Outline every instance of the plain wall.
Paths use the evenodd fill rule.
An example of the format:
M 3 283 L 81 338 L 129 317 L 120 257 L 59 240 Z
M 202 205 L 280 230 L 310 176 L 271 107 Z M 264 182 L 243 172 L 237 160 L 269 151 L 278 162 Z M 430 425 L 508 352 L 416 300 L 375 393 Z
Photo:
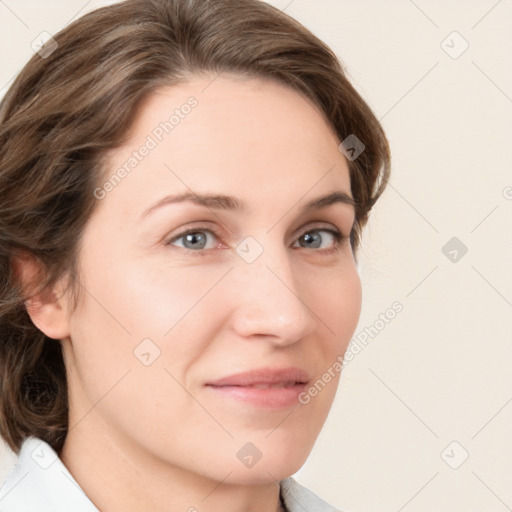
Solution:
M 272 4 L 294 16 L 332 47 L 348 69 L 349 77 L 382 122 L 391 144 L 393 163 L 391 183 L 374 210 L 364 236 L 362 252 L 363 311 L 350 348 L 354 356 L 343 371 L 339 390 L 329 417 L 309 459 L 294 477 L 334 506 L 356 512 L 501 511 L 512 508 L 512 403 L 512 173 L 511 138 L 512 132 L 511 1 L 371 0 L 272 0 Z M 54 1 L 6 0 L 0 3 L 0 97 L 32 54 L 31 43 L 43 30 L 54 34 L 79 15 L 110 2 L 77 0 Z M 4 447 L 0 454 L 0 482 L 4 479 L 17 457 Z M 393 302 L 404 308 L 389 321 Z

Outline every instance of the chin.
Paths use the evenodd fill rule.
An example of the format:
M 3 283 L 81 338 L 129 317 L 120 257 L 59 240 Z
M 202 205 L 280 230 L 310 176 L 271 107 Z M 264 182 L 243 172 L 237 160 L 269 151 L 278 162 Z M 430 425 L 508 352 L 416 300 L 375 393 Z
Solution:
M 251 485 L 266 484 L 282 480 L 296 473 L 305 464 L 314 442 L 311 442 L 305 446 L 305 443 L 298 444 L 287 442 L 268 442 L 268 439 L 266 444 L 261 443 L 259 446 L 261 449 L 259 454 L 248 449 L 245 453 L 252 453 L 254 457 L 251 461 L 249 456 L 245 462 L 244 452 L 238 454 L 234 465 L 232 458 L 228 461 L 224 460 L 223 468 L 215 472 L 223 478 L 229 473 L 226 483 L 241 485 Z

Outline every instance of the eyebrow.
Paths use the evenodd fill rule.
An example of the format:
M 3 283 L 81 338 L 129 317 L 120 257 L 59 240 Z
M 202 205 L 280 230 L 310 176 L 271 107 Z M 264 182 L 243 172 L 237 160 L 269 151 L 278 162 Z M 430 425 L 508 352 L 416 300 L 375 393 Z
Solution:
M 247 205 L 241 200 L 233 196 L 213 194 L 196 194 L 189 192 L 179 194 L 165 196 L 153 204 L 141 214 L 140 219 L 144 218 L 154 211 L 166 205 L 184 202 L 190 202 L 197 205 L 217 210 L 224 210 L 242 213 L 246 213 L 248 210 Z M 338 203 L 346 204 L 351 206 L 355 209 L 355 200 L 344 191 L 335 191 L 326 195 L 313 199 L 301 207 L 300 213 L 305 214 L 315 210 L 325 208 L 333 204 Z

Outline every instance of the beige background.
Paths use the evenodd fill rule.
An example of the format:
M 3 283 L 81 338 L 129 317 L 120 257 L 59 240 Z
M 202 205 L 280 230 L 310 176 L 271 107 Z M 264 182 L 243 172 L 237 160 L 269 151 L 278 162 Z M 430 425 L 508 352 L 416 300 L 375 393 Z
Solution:
M 427 511 L 501 512 L 512 508 L 512 403 L 512 154 L 511 0 L 446 1 L 406 0 L 271 0 L 273 4 L 298 19 L 332 47 L 346 65 L 352 81 L 382 121 L 392 145 L 393 165 L 391 184 L 376 207 L 364 238 L 362 257 L 363 311 L 354 339 L 366 330 L 374 334 L 343 371 L 341 386 L 329 418 L 308 461 L 295 478 L 335 506 L 356 512 Z M 32 53 L 31 43 L 43 30 L 54 34 L 79 15 L 110 2 L 77 0 L 0 0 L 0 96 Z M 0 480 L 4 479 L 16 459 L 13 453 L 1 448 Z M 376 320 L 397 300 L 404 309 L 383 327 Z M 456 246 L 441 249 L 454 236 Z M 461 243 L 469 250 L 461 257 Z M 460 55 L 466 40 L 469 48 Z M 467 453 L 469 457 L 456 469 Z

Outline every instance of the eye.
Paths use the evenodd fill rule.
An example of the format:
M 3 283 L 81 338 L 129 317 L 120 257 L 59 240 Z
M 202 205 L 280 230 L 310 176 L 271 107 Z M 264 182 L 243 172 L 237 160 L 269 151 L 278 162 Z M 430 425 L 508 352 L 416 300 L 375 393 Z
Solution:
M 168 245 L 173 245 L 177 240 L 183 239 L 184 244 L 183 248 L 189 251 L 197 252 L 206 249 L 205 245 L 208 237 L 204 235 L 207 233 L 217 238 L 220 236 L 215 230 L 208 228 L 199 227 L 185 232 L 180 234 L 167 242 Z M 219 247 L 222 244 L 218 243 L 215 247 Z M 214 244 L 211 248 L 215 248 Z
M 349 238 L 336 229 L 321 227 L 310 229 L 302 233 L 296 241 L 300 243 L 302 240 L 305 245 L 299 245 L 299 248 L 306 248 L 318 249 L 319 254 L 330 254 L 338 251 L 343 242 Z M 211 228 L 202 227 L 198 227 L 186 231 L 174 237 L 166 242 L 165 245 L 170 246 L 175 245 L 194 255 L 201 256 L 209 249 L 222 248 L 222 242 L 212 242 L 210 248 L 206 247 L 208 240 L 208 235 L 214 236 L 212 237 L 220 240 L 220 234 Z M 322 247 L 326 241 L 328 242 L 331 238 L 331 243 L 327 243 L 327 248 Z M 182 240 L 181 245 L 176 243 Z M 325 236 L 326 232 L 328 236 Z
M 332 239 L 334 243 L 328 244 L 328 248 L 324 249 L 318 252 L 331 254 L 330 253 L 337 251 L 344 240 L 348 238 L 339 231 L 334 229 L 320 228 L 315 228 L 307 231 L 300 236 L 297 241 L 304 241 L 306 245 L 302 247 L 318 249 L 327 240 Z M 326 237 L 324 235 L 318 235 L 321 233 L 326 233 L 330 236 Z

